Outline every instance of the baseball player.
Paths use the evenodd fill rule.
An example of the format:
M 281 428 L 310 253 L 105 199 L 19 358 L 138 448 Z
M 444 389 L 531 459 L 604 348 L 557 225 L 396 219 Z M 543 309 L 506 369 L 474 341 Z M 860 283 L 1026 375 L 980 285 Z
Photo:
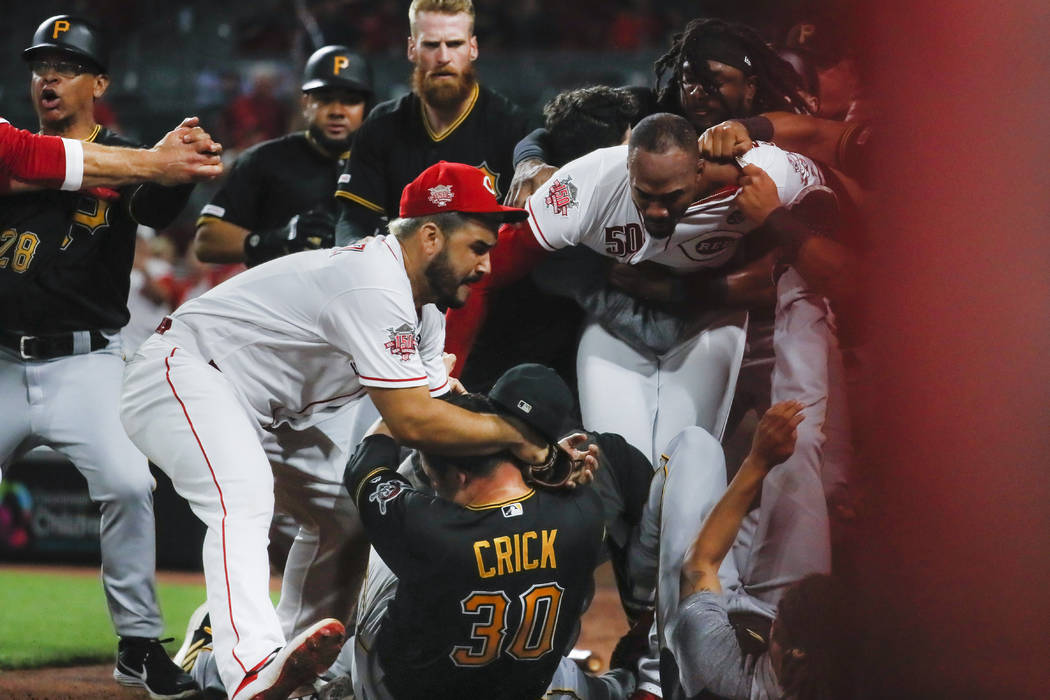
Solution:
M 828 520 L 820 475 L 806 469 L 806 462 L 785 462 L 795 448 L 796 434 L 810 418 L 799 401 L 787 401 L 774 404 L 761 418 L 750 452 L 729 485 L 718 498 L 706 500 L 698 532 L 677 572 L 661 570 L 660 593 L 674 596 L 660 604 L 672 611 L 667 617 L 666 638 L 672 656 L 665 665 L 664 697 L 692 697 L 704 690 L 725 698 L 846 697 L 836 678 L 834 658 L 848 648 L 839 631 L 843 625 L 844 601 L 827 578 L 812 576 L 830 572 L 830 544 Z M 664 489 L 678 488 L 696 478 L 725 483 L 724 457 L 717 442 L 700 429 L 693 428 L 683 432 L 669 448 Z M 748 514 L 748 507 L 761 494 L 759 511 Z M 672 690 L 680 682 L 684 695 Z
M 622 698 L 631 688 L 629 673 L 601 680 L 571 673 L 576 664 L 561 655 L 567 650 L 590 590 L 603 535 L 600 497 L 591 487 L 559 491 L 531 488 L 523 479 L 523 465 L 506 451 L 480 457 L 447 458 L 424 451 L 423 467 L 437 495 L 417 490 L 394 469 L 399 459 L 399 449 L 380 424 L 377 434 L 365 437 L 347 468 L 346 483 L 358 504 L 374 550 L 359 607 L 353 676 L 355 697 L 363 699 L 456 698 L 472 697 L 539 698 L 550 683 L 550 695 L 590 698 Z M 496 382 L 489 399 L 477 394 L 454 395 L 449 401 L 477 412 L 500 411 L 518 417 L 552 440 L 564 433 L 562 423 L 574 405 L 570 390 L 553 371 L 537 364 L 512 368 Z M 584 687 L 565 688 L 568 679 Z
M 302 110 L 308 129 L 253 146 L 240 155 L 223 186 L 203 209 L 196 225 L 195 252 L 200 261 L 218 263 L 245 262 L 249 267 L 286 253 L 309 248 L 331 247 L 334 241 L 332 187 L 346 163 L 356 133 L 367 112 L 373 96 L 371 69 L 365 59 L 344 46 L 332 45 L 320 48 L 307 60 L 302 83 Z
M 524 266 L 543 256 L 541 252 L 580 244 L 629 266 L 651 261 L 672 269 L 668 274 L 708 270 L 715 274 L 699 278 L 700 286 L 679 291 L 695 308 L 674 346 L 656 351 L 631 346 L 592 320 L 586 323 L 578 353 L 578 375 L 583 421 L 590 429 L 620 434 L 656 462 L 663 446 L 686 425 L 701 425 L 720 438 L 727 417 L 744 342 L 744 309 L 754 303 L 753 290 L 728 284 L 723 270 L 731 270 L 741 239 L 756 226 L 735 204 L 742 167 L 699 160 L 693 128 L 680 116 L 660 114 L 645 118 L 634 128 L 628 145 L 598 150 L 565 166 L 528 200 L 529 230 L 518 227 L 501 246 L 495 266 L 508 259 Z M 788 202 L 807 185 L 822 182 L 820 172 L 810 160 L 763 143 L 743 156 L 744 173 L 765 169 L 774 180 L 780 201 Z M 459 315 L 450 311 L 449 324 L 461 322 Z
M 326 668 L 336 656 L 343 625 L 335 620 L 321 620 L 288 643 L 268 595 L 267 534 L 274 507 L 274 474 L 262 443 L 267 430 L 292 429 L 307 436 L 342 407 L 368 395 L 400 442 L 438 452 L 473 454 L 508 448 L 526 461 L 539 464 L 551 451 L 546 442 L 493 415 L 476 415 L 431 398 L 449 391 L 443 358 L 443 317 L 434 304 L 461 305 L 475 282 L 486 274 L 499 222 L 523 220 L 525 211 L 499 206 L 487 174 L 462 164 L 439 163 L 425 171 L 403 191 L 399 219 L 391 223 L 391 234 L 355 246 L 288 255 L 249 270 L 180 307 L 139 350 L 126 370 L 121 416 L 130 438 L 163 470 L 208 529 L 203 556 L 216 664 L 224 685 L 233 700 L 280 697 Z
M 471 164 L 490 174 L 497 197 L 502 199 L 512 172 L 511 158 L 514 146 L 528 130 L 525 115 L 505 98 L 480 84 L 473 66 L 480 52 L 474 30 L 474 6 L 472 0 L 413 0 L 408 11 L 410 29 L 407 57 L 413 63 L 412 93 L 377 106 L 363 124 L 357 144 L 339 181 L 336 195 L 339 211 L 335 240 L 341 245 L 374 232 L 384 217 L 395 217 L 397 200 L 403 186 L 425 168 L 441 160 Z M 545 318 L 558 314 L 557 300 L 542 296 L 528 280 L 519 280 L 515 288 L 492 300 L 502 316 L 538 330 L 531 337 L 539 337 Z M 473 390 L 484 390 L 515 361 L 508 356 L 502 328 L 490 323 L 478 341 L 479 354 L 485 356 L 459 378 Z
M 6 419 L 0 429 L 0 464 L 38 445 L 48 445 L 68 457 L 87 480 L 89 493 L 101 508 L 102 579 L 111 618 L 120 640 L 114 677 L 120 684 L 145 687 L 153 697 L 184 698 L 198 690 L 190 677 L 173 664 L 157 640 L 164 629 L 154 590 L 155 542 L 151 475 L 144 457 L 127 438 L 119 422 L 118 405 L 123 362 L 119 330 L 128 320 L 127 300 L 137 224 L 165 227 L 185 204 L 193 185 L 168 188 L 150 184 L 120 189 L 117 200 L 103 199 L 90 193 L 47 190 L 0 197 L 0 295 L 5 301 L 0 315 L 0 394 Z M 120 146 L 132 144 L 94 123 L 93 103 L 108 87 L 108 50 L 100 30 L 82 18 L 62 14 L 43 21 L 23 55 L 32 72 L 30 92 L 43 134 Z M 196 134 L 197 143 L 207 143 L 207 134 Z
M 0 116 L 0 195 L 25 185 L 46 186 L 70 191 L 95 187 L 114 187 L 148 181 L 171 185 L 212 179 L 223 173 L 220 158 L 221 146 L 211 140 L 199 126 L 196 117 L 187 118 L 151 149 L 121 148 L 42 134 L 34 134 L 14 127 Z

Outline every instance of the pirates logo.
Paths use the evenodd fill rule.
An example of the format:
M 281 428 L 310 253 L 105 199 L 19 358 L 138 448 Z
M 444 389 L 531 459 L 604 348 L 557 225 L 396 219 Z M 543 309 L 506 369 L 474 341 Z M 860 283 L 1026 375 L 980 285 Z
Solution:
M 487 164 L 487 161 L 474 167 L 483 172 L 487 181 L 483 181 L 483 186 L 499 200 L 501 197 L 501 193 L 499 189 L 499 174 L 492 170 Z
M 453 190 L 451 185 L 438 185 L 428 189 L 428 200 L 433 204 L 437 206 L 443 207 L 449 204 L 454 198 Z
M 407 324 L 402 324 L 399 328 L 386 328 L 389 337 L 389 341 L 383 345 L 387 349 L 395 356 L 400 356 L 401 361 L 408 361 L 416 351 L 417 347 L 416 336 L 414 328 Z
M 544 203 L 554 211 L 554 213 L 567 217 L 569 209 L 578 205 L 577 199 L 578 189 L 573 183 L 571 176 L 567 176 L 562 180 L 555 180 L 549 188 L 547 196 L 544 199 Z
M 388 481 L 380 484 L 372 494 L 368 498 L 369 502 L 377 502 L 380 515 L 386 515 L 387 511 L 387 504 L 401 494 L 403 490 L 401 482 L 397 481 Z

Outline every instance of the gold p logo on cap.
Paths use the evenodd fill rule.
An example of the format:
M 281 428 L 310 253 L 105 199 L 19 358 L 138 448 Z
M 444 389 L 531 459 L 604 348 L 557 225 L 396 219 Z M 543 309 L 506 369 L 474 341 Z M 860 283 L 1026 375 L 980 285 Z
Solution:
M 66 20 L 56 20 L 53 26 L 52 38 L 56 40 L 61 32 L 68 32 L 70 29 L 70 23 Z
M 338 75 L 340 71 L 348 67 L 350 62 L 346 56 L 338 55 L 334 57 L 333 74 Z

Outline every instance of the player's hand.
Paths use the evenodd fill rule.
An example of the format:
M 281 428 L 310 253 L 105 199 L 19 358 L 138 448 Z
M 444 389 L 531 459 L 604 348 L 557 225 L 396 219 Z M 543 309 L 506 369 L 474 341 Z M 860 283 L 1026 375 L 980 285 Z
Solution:
M 800 402 L 792 400 L 778 403 L 770 407 L 759 421 L 753 440 L 749 458 L 767 471 L 786 460 L 793 454 L 797 437 L 797 427 L 805 417 L 802 413 L 803 406 Z
M 541 187 L 558 169 L 536 158 L 531 158 L 523 161 L 516 167 L 506 198 L 506 205 L 519 208 L 523 207 L 528 197 Z
M 157 158 L 158 175 L 152 179 L 159 184 L 168 186 L 215 179 L 222 174 L 223 168 L 220 156 L 223 147 L 198 125 L 199 121 L 197 117 L 190 117 L 183 120 L 180 125 L 165 135 L 151 150 Z
M 451 372 L 454 367 L 457 358 L 455 354 L 445 352 L 442 355 L 442 360 L 445 367 L 448 380 L 450 393 L 455 394 L 463 394 L 468 393 L 463 384 L 456 378 L 451 376 Z
M 739 122 L 730 120 L 709 128 L 698 138 L 698 148 L 702 158 L 717 161 L 727 161 L 742 155 L 747 152 L 753 147 L 753 143 L 744 125 Z
M 609 283 L 637 298 L 657 302 L 673 302 L 673 275 L 666 267 L 657 263 L 644 262 L 636 265 L 630 265 L 622 263 L 615 263 L 609 268 L 608 277 Z
M 532 465 L 544 464 L 552 455 L 551 450 L 555 449 L 536 431 L 519 419 L 509 415 L 501 417 L 518 432 L 521 437 L 520 441 L 509 448 L 513 455 L 525 463 Z
M 758 225 L 762 225 L 771 212 L 781 206 L 779 195 L 775 183 L 764 170 L 753 164 L 749 164 L 743 167 L 738 182 L 740 189 L 735 199 L 735 203 L 749 220 Z
M 594 480 L 596 471 L 599 467 L 599 449 L 597 445 L 592 443 L 583 450 L 579 449 L 589 440 L 588 435 L 581 433 L 573 433 L 559 441 L 558 447 L 569 460 L 571 470 L 568 478 L 564 486 L 571 489 L 579 485 L 585 485 L 590 483 Z

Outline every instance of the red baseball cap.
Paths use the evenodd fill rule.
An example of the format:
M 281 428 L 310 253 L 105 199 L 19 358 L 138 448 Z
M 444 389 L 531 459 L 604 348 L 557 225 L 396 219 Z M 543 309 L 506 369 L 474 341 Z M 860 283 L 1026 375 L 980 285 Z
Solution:
M 480 169 L 464 164 L 441 161 L 426 169 L 404 188 L 400 201 L 399 216 L 403 218 L 417 217 L 449 212 L 489 214 L 499 214 L 502 222 L 518 222 L 529 218 L 526 210 L 499 205 L 490 176 Z

